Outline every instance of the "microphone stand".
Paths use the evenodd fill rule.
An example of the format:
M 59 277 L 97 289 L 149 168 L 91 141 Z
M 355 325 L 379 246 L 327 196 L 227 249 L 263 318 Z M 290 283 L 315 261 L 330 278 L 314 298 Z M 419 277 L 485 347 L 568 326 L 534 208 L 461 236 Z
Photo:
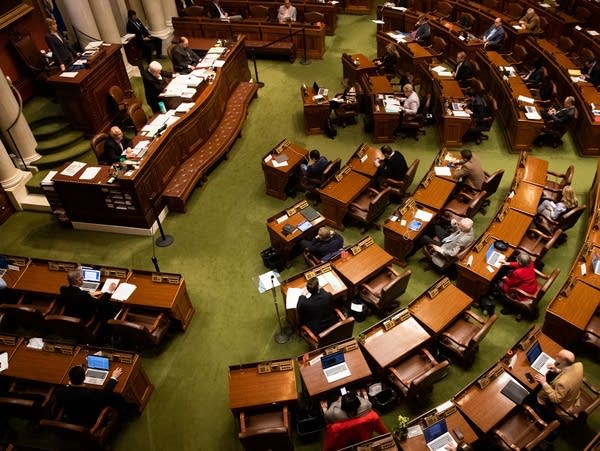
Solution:
M 287 343 L 290 337 L 284 330 L 282 323 L 277 301 L 276 288 L 274 284 L 274 280 L 275 278 L 274 274 L 271 274 L 271 290 L 275 307 L 279 327 L 279 331 L 275 334 L 274 338 L 277 344 L 282 344 Z
M 256 55 L 255 50 L 253 47 L 251 50 L 251 57 L 253 62 L 254 70 L 255 74 L 256 84 L 259 88 L 261 88 L 265 86 L 264 82 L 260 82 L 258 77 L 258 73 L 256 59 Z
M 165 235 L 159 216 L 156 211 L 154 203 L 154 199 L 153 197 L 149 199 L 151 203 L 151 207 L 157 224 L 160 232 L 160 236 L 156 240 L 156 245 L 160 247 L 167 247 L 172 244 L 174 240 L 173 236 L 169 235 Z

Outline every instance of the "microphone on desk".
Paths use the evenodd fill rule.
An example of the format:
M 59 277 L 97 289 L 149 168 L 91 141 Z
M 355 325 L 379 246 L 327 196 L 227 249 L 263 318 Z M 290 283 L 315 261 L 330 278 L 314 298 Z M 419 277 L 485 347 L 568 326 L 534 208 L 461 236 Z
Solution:
M 154 135 L 153 138 L 154 139 L 158 137 L 166 130 L 167 126 L 166 122 L 165 124 L 164 124 L 160 127 Z

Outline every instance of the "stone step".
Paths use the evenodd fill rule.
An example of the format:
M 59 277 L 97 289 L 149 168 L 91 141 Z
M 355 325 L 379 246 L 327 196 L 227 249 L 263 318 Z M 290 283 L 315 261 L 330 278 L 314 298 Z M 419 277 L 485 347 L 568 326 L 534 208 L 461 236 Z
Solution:
M 39 141 L 36 150 L 39 154 L 49 156 L 54 153 L 61 152 L 68 150 L 68 148 L 77 146 L 83 141 L 89 148 L 89 141 L 85 140 L 82 132 L 76 131 L 68 131 L 56 136 L 55 138 Z
M 58 135 L 64 132 L 69 129 L 70 125 L 68 122 L 64 121 L 64 118 L 60 117 L 55 117 L 48 120 L 39 121 L 34 124 L 31 124 L 31 129 L 34 136 L 38 142 L 48 139 L 54 138 Z
M 83 140 L 61 151 L 42 156 L 42 158 L 32 163 L 41 170 L 61 166 L 63 162 L 74 160 L 78 157 L 89 152 L 93 155 L 93 152 L 90 147 L 89 141 Z

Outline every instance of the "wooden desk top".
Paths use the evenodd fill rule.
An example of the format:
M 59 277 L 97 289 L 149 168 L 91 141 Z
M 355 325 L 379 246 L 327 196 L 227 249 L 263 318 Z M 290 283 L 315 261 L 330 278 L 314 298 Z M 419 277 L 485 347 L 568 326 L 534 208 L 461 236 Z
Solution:
M 13 287 L 16 290 L 24 292 L 42 294 L 59 295 L 61 286 L 67 286 L 67 272 L 63 270 L 50 270 L 47 260 L 35 260 L 34 258 L 23 272 L 21 276 Z M 77 265 L 73 262 L 56 262 L 60 264 Z
M 311 268 L 311 269 L 298 274 L 287 279 L 281 283 L 280 288 L 282 293 L 285 297 L 289 288 L 298 288 L 305 289 L 307 284 L 306 273 L 319 272 L 324 268 L 331 268 L 331 269 L 317 276 L 319 279 L 319 286 L 328 292 L 334 297 L 343 296 L 347 291 L 347 287 L 336 272 L 331 267 L 332 266 L 328 263 L 322 265 Z M 333 287 L 327 280 L 332 276 L 336 283 Z
M 471 444 L 478 440 L 478 436 L 473 430 L 465 418 L 459 410 L 455 410 L 452 413 L 445 417 L 447 423 L 448 431 L 458 443 L 459 441 L 454 432 L 456 429 L 460 430 L 463 435 L 463 442 Z M 404 451 L 423 451 L 428 449 L 423 434 L 409 438 L 401 443 L 402 449 Z M 423 430 L 426 426 L 424 421 L 418 422 Z
M 442 89 L 442 93 L 444 97 L 456 99 L 460 99 L 464 97 L 464 94 L 458 82 L 452 78 L 445 78 L 439 77 L 438 73 L 432 72 L 435 78 L 438 78 Z
M 389 367 L 408 355 L 414 350 L 420 347 L 431 338 L 428 332 L 412 317 L 398 323 L 389 330 L 385 330 L 384 323 L 392 318 L 397 317 L 399 313 L 395 313 L 362 332 L 359 336 L 359 341 L 365 352 L 371 356 L 382 369 Z
M 182 275 L 178 284 L 174 284 L 165 282 L 160 283 L 152 281 L 152 272 L 134 271 L 126 282 L 136 285 L 136 289 L 127 300 L 123 302 L 124 306 L 131 305 L 144 306 L 158 308 L 171 309 L 176 299 L 182 291 L 185 292 L 185 282 Z
M 421 183 L 413 195 L 414 200 L 420 204 L 424 205 L 436 210 L 440 210 L 446 203 L 456 184 L 456 181 L 452 181 L 445 178 L 433 175 L 431 180 L 427 187 L 423 187 Z
M 356 69 L 372 69 L 376 67 L 372 60 L 365 55 L 361 53 L 354 53 L 352 54 L 351 55 L 352 61 L 354 61 L 358 60 L 359 64 L 356 67 Z
M 28 348 L 26 340 L 22 340 L 9 358 L 9 368 L 2 373 L 2 376 L 12 377 L 29 380 L 48 383 L 57 385 L 61 384 L 66 376 L 68 379 L 68 372 L 73 365 L 73 359 L 80 348 L 74 347 L 75 354 L 71 355 Z
M 371 75 L 367 78 L 369 79 L 371 94 L 393 94 L 394 90 L 389 80 L 386 76 L 375 75 Z
M 367 440 L 342 448 L 337 451 L 353 451 L 372 450 L 376 450 L 395 451 L 402 450 L 405 448 L 399 448 L 394 439 L 391 433 L 379 435 Z
M 292 358 L 293 369 L 284 371 L 273 371 L 262 374 L 258 372 L 258 363 L 238 365 L 233 365 L 229 367 L 229 405 L 232 410 L 236 410 L 251 407 L 257 407 L 270 405 L 274 403 L 291 403 L 297 401 L 298 397 L 296 382 L 296 366 Z
M 423 59 L 432 58 L 434 55 L 426 48 L 416 42 L 407 42 L 405 45 L 411 52 L 413 56 L 413 59 Z
M 481 389 L 474 382 L 458 394 L 453 400 L 464 415 L 484 433 L 488 432 L 499 422 L 508 415 L 517 404 L 500 392 L 511 379 L 518 384 L 518 380 L 511 376 L 508 372 L 503 370 L 500 375 L 493 379 L 485 388 Z M 497 364 L 491 371 L 497 368 L 501 364 Z M 479 378 L 480 381 L 484 376 Z
M 392 263 L 393 257 L 378 245 L 374 243 L 356 255 L 349 254 L 347 257 L 337 257 L 332 263 L 335 270 L 353 285 L 357 285 L 367 279 L 368 277 L 377 273 L 382 269 Z
M 499 268 L 491 266 L 487 264 L 486 254 L 490 246 L 494 241 L 493 239 L 483 246 L 478 253 L 473 246 L 472 251 L 459 262 L 459 271 L 464 272 L 470 272 L 475 274 L 487 281 L 490 282 L 496 277 L 499 272 Z M 511 257 L 515 249 L 516 248 L 510 246 L 506 251 L 502 252 L 507 260 Z M 467 264 L 468 260 L 471 255 L 474 257 L 470 267 Z
M 101 64 L 101 60 L 106 59 L 116 52 L 120 50 L 121 46 L 120 44 L 111 44 L 105 43 L 97 50 L 101 53 L 91 67 L 80 69 L 75 77 L 63 77 L 59 73 L 48 78 L 48 82 L 53 85 L 78 85 L 82 83 L 94 73 L 96 66 Z
M 294 143 L 288 142 L 283 148 L 283 150 L 278 154 L 273 151 L 271 151 L 263 158 L 262 165 L 279 172 L 286 173 L 293 172 L 301 163 L 307 159 L 308 151 L 307 149 Z M 282 166 L 274 167 L 275 157 L 282 157 L 284 156 L 288 158 L 286 166 Z
M 443 330 L 451 323 L 464 311 L 468 308 L 472 301 L 472 298 L 463 292 L 454 285 L 450 284 L 431 299 L 426 292 L 409 304 L 408 309 L 413 317 L 417 319 L 422 324 L 433 334 L 437 334 Z
M 7 352 L 8 354 L 8 358 L 10 359 L 13 354 L 14 354 L 21 344 L 23 340 L 23 338 L 10 335 L 2 334 L 3 338 L 6 337 L 7 340 L 13 338 L 13 336 L 15 341 L 14 345 L 3 342 L 3 340 L 0 340 L 0 353 Z
M 525 167 L 520 170 L 520 179 L 524 181 L 542 186 L 545 186 L 547 179 L 547 173 L 549 164 L 547 160 L 544 160 L 528 155 L 526 160 Z
M 435 210 L 425 207 L 419 207 L 417 208 L 409 208 L 403 216 L 399 217 L 395 221 L 390 218 L 385 221 L 384 227 L 386 230 L 390 230 L 405 238 L 405 239 L 414 241 L 427 227 L 428 223 L 423 223 L 419 230 L 411 230 L 409 226 L 413 220 L 414 220 L 418 210 L 422 210 L 435 216 L 437 212 Z M 399 211 L 395 211 L 394 215 L 399 214 Z
M 267 230 L 275 233 L 281 241 L 287 242 L 289 243 L 297 241 L 301 239 L 316 227 L 320 225 L 326 218 L 319 213 L 319 217 L 310 222 L 311 227 L 303 232 L 303 231 L 298 228 L 299 225 L 306 221 L 306 219 L 301 213 L 302 208 L 294 214 L 279 222 L 278 219 L 287 216 L 286 209 L 271 218 L 267 222 Z M 285 236 L 282 229 L 289 224 L 294 226 L 295 230 L 291 233 Z M 289 208 L 298 208 L 298 206 L 303 204 L 307 201 L 302 200 Z
M 504 218 L 500 222 L 494 221 L 488 229 L 489 235 L 497 239 L 505 241 L 514 247 L 518 246 L 525 233 L 532 221 L 532 217 L 526 214 L 509 208 Z
M 318 101 L 313 100 L 313 96 L 317 95 L 317 92 L 314 91 L 312 86 L 307 86 L 306 91 L 306 96 L 305 91 L 301 85 L 300 90 L 300 94 L 303 101 L 304 107 L 317 106 L 327 106 L 329 109 L 329 101 L 328 96 L 324 96 L 322 100 Z
M 536 213 L 544 187 L 524 181 L 521 181 L 518 185 L 513 197 L 509 200 L 508 204 L 510 208 L 524 213 L 529 215 L 534 216 Z
M 369 146 L 364 154 L 362 159 L 358 157 L 355 153 L 349 160 L 347 164 L 351 166 L 354 171 L 371 178 L 374 176 L 378 168 L 375 164 L 375 159 L 383 160 L 384 156 L 380 150 L 376 148 Z
M 299 357 L 298 362 L 300 373 L 305 387 L 310 397 L 321 395 L 331 390 L 360 381 L 371 376 L 371 371 L 359 346 L 358 348 L 344 353 L 345 361 L 351 373 L 350 376 L 328 384 L 323 371 L 320 358 L 326 348 L 321 348 Z M 351 339 L 344 343 L 352 344 L 356 344 L 356 339 Z M 314 364 L 310 364 L 311 359 L 314 359 Z M 306 355 L 308 360 L 304 361 Z
M 327 197 L 345 205 L 347 205 L 359 195 L 370 183 L 370 178 L 356 172 L 352 171 L 343 177 L 343 179 L 339 182 L 332 178 L 330 182 L 323 188 L 318 190 L 321 195 Z
M 600 291 L 596 288 L 589 285 L 577 279 L 567 295 L 559 294 L 551 303 L 548 308 L 548 312 L 551 312 L 574 326 L 580 330 L 584 330 L 590 319 L 592 317 L 600 302 Z

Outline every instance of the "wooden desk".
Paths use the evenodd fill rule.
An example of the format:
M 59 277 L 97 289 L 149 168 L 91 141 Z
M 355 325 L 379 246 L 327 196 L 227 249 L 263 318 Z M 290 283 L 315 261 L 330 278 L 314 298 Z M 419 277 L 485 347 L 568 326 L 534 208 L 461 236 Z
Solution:
M 488 229 L 488 234 L 497 239 L 505 241 L 514 247 L 518 246 L 532 221 L 532 217 L 519 211 L 509 208 L 503 219 L 499 221 L 495 220 Z
M 355 339 L 351 339 L 337 344 L 343 346 L 348 345 L 353 346 L 357 346 L 355 350 L 346 351 L 344 355 L 346 363 L 352 375 L 329 384 L 323 372 L 320 356 L 324 355 L 325 348 L 318 349 L 298 357 L 298 364 L 303 384 L 308 394 L 311 398 L 320 396 L 330 391 L 340 387 L 358 383 L 365 380 L 371 376 L 371 371 Z M 314 363 L 310 364 L 311 360 Z
M 363 88 L 364 92 L 370 95 L 389 94 L 394 94 L 394 89 L 386 75 L 368 75 L 362 78 L 362 80 L 366 79 L 366 83 L 363 81 Z
M 312 86 L 308 86 L 305 90 L 302 86 L 300 89 L 300 93 L 303 103 L 305 132 L 307 135 L 320 134 L 324 133 L 330 113 L 330 109 L 328 97 L 324 97 L 324 99 L 320 101 L 315 101 L 312 97 L 318 94 L 313 90 Z
M 397 451 L 405 449 L 403 448 L 399 448 L 394 439 L 391 433 L 386 433 L 388 434 L 379 435 L 370 439 L 343 448 L 337 451 L 355 451 L 374 450 Z
M 531 216 L 535 216 L 544 188 L 541 186 L 524 181 L 521 181 L 517 186 L 513 196 L 508 200 L 507 205 L 509 205 L 512 210 L 515 210 Z
M 373 122 L 373 128 L 372 139 L 374 143 L 395 142 L 397 138 L 395 133 L 399 125 L 401 116 L 399 112 L 386 112 L 383 95 L 373 95 L 369 97 L 370 107 L 370 112 L 372 112 Z M 401 97 L 396 94 L 394 97 L 398 99 Z
M 90 68 L 80 70 L 74 78 L 63 77 L 59 74 L 50 77 L 47 82 L 52 87 L 64 113 L 72 127 L 82 131 L 89 137 L 97 133 L 107 130 L 113 119 L 114 113 L 111 109 L 108 92 L 111 86 L 116 85 L 124 90 L 131 90 L 131 85 L 125 67 L 122 54 L 120 50 L 121 46 L 117 44 L 110 44 L 101 46 L 99 51 L 104 53 L 95 60 Z
M 302 162 L 307 160 L 308 150 L 305 148 L 290 142 L 286 139 L 284 139 L 262 159 L 262 166 L 265 183 L 266 193 L 274 197 L 284 200 L 287 198 L 286 188 L 291 180 L 298 174 L 298 170 Z M 287 158 L 287 165 L 274 167 L 275 158 Z M 278 149 L 279 153 L 274 149 Z
M 463 442 L 470 444 L 476 442 L 479 438 L 460 411 L 454 406 L 452 413 L 447 412 L 452 409 L 436 411 L 437 415 L 445 418 L 447 424 L 448 430 L 458 444 L 460 442 L 453 431 L 459 430 L 463 435 Z M 402 451 L 423 451 L 428 450 L 423 434 L 409 438 L 401 443 Z M 410 425 L 419 424 L 423 430 L 426 426 L 424 415 L 412 421 Z
M 273 404 L 295 404 L 298 398 L 296 379 L 295 364 L 293 359 L 285 360 L 260 362 L 235 365 L 230 365 L 228 370 L 229 388 L 229 408 L 234 412 L 248 408 L 253 408 L 269 406 Z M 259 366 L 286 364 L 291 362 L 292 368 L 288 370 L 279 371 L 277 367 L 271 368 L 271 372 L 259 373 Z
M 343 220 L 347 212 L 350 203 L 360 195 L 370 184 L 371 180 L 367 177 L 351 170 L 349 173 L 345 174 L 339 183 L 334 176 L 325 187 L 317 189 L 321 197 L 322 207 L 322 212 L 326 219 L 326 224 L 342 231 L 344 228 Z
M 387 317 L 359 334 L 358 341 L 365 352 L 376 364 L 380 371 L 395 364 L 426 343 L 431 337 L 429 333 L 411 316 L 403 321 L 399 317 L 407 310 L 403 310 Z M 388 325 L 390 320 L 396 324 L 392 326 Z M 390 328 L 386 331 L 386 325 Z
M 351 86 L 358 82 L 363 74 L 373 74 L 377 72 L 377 67 L 373 64 L 372 60 L 362 53 L 353 53 L 351 54 L 343 53 L 341 58 L 343 71 L 343 78 L 348 80 Z
M 384 160 L 384 155 L 380 150 L 374 147 L 363 144 L 361 144 L 353 155 L 348 161 L 347 164 L 351 167 L 353 171 L 371 178 L 375 176 L 378 168 L 375 164 L 375 159 Z M 357 154 L 362 153 L 362 158 Z
M 438 334 L 450 324 L 463 312 L 471 305 L 472 298 L 459 289 L 454 284 L 450 284 L 443 289 L 432 299 L 426 291 L 420 296 L 408 304 L 408 309 L 413 317 L 421 324 L 433 335 Z
M 479 388 L 475 382 L 464 389 L 453 398 L 453 402 L 457 405 L 461 412 L 483 433 L 487 433 L 510 413 L 517 404 L 500 392 L 509 381 L 519 382 L 512 376 L 502 368 L 501 364 L 497 364 L 477 380 L 481 380 L 496 370 L 501 373 L 491 380 L 485 388 Z
M 436 176 L 431 170 L 429 177 L 430 177 L 430 181 L 427 186 L 423 186 L 423 181 L 418 187 L 412 196 L 412 197 L 418 204 L 423 205 L 436 210 L 441 210 L 446 203 L 456 184 L 456 180 L 450 180 L 447 178 Z
M 355 255 L 350 253 L 346 256 L 341 255 L 337 257 L 331 262 L 333 267 L 347 283 L 351 288 L 355 287 L 380 271 L 384 268 L 392 263 L 393 257 L 378 245 L 374 243 Z
M 517 169 L 516 177 L 523 181 L 541 186 L 545 186 L 547 179 L 547 173 L 549 164 L 547 160 L 543 160 L 534 156 L 528 155 L 523 165 Z

